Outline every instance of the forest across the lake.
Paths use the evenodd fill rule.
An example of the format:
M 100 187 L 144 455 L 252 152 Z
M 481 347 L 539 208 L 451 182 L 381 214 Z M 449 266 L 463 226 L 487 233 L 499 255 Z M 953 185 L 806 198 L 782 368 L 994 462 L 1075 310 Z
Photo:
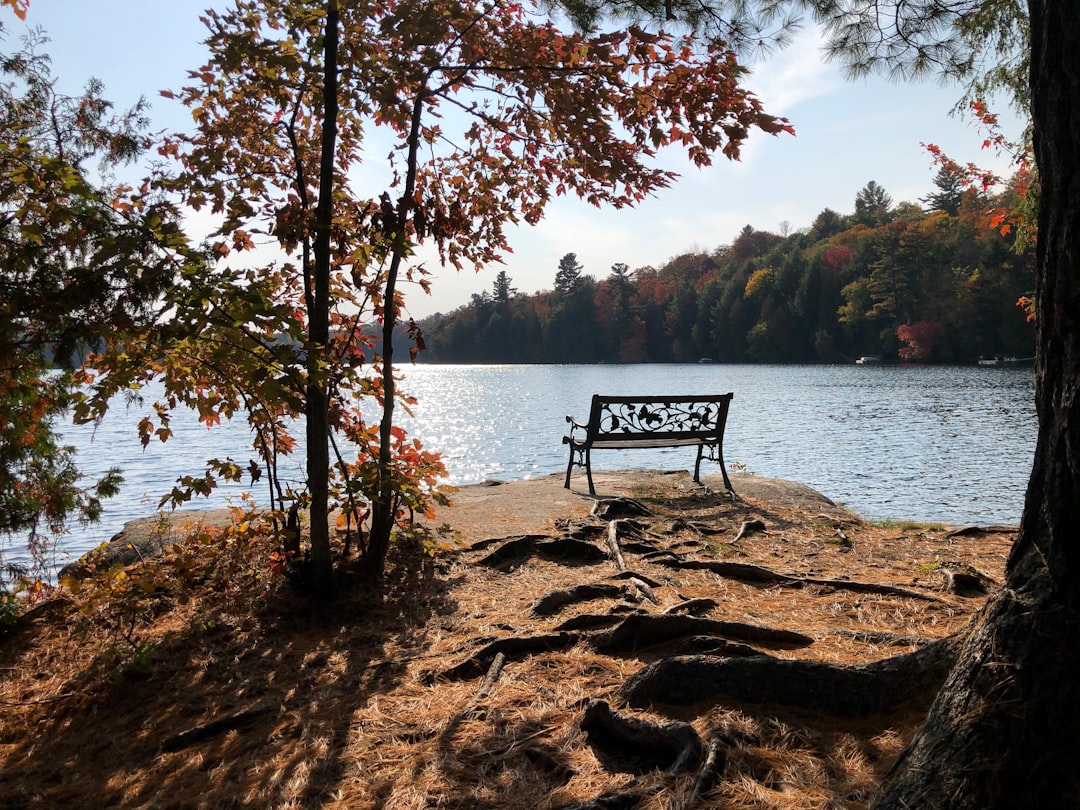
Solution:
M 426 349 L 417 359 L 437 363 L 488 363 L 693 362 L 706 358 L 721 362 L 839 362 L 869 355 L 918 362 L 972 362 L 983 356 L 1031 357 L 1034 353 L 1034 329 L 1024 305 L 1033 287 L 1034 250 L 1001 222 L 1002 211 L 1016 204 L 1017 179 L 999 196 L 960 186 L 958 178 L 942 169 L 935 182 L 939 190 L 918 203 L 893 203 L 888 193 L 873 181 L 857 193 L 852 214 L 823 209 L 808 229 L 781 234 L 746 227 L 732 243 L 708 252 L 686 252 L 658 268 L 615 262 L 600 280 L 569 253 L 553 268 L 554 289 L 521 295 L 513 288 L 512 268 L 497 274 L 491 291 L 475 294 L 468 305 L 421 321 Z

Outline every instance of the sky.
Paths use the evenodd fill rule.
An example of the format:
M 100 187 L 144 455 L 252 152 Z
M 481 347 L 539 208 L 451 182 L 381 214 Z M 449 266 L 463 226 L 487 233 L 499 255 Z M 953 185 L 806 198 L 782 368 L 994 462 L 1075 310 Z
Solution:
M 853 212 L 856 193 L 873 179 L 897 201 L 915 202 L 932 191 L 936 169 L 922 143 L 934 143 L 959 162 L 971 161 L 1010 175 L 1009 157 L 982 150 L 984 132 L 968 118 L 951 114 L 962 93 L 960 87 L 929 81 L 903 84 L 881 78 L 847 81 L 838 66 L 825 63 L 812 29 L 778 54 L 752 66 L 748 84 L 770 113 L 789 118 L 796 136 L 752 133 L 737 163 L 718 156 L 711 168 L 697 169 L 676 152 L 663 152 L 660 164 L 681 174 L 674 184 L 633 209 L 599 209 L 574 199 L 557 198 L 540 224 L 511 230 L 511 252 L 503 263 L 477 272 L 441 268 L 433 257 L 425 262 L 434 275 L 431 297 L 416 289 L 406 290 L 408 315 L 419 318 L 466 304 L 473 293 L 490 292 L 497 272 L 503 268 L 522 294 L 552 288 L 560 257 L 574 252 L 585 273 L 602 279 L 614 263 L 657 267 L 686 252 L 710 251 L 732 242 L 745 225 L 772 232 L 806 229 L 825 207 L 843 214 Z M 90 75 L 105 83 L 104 96 L 123 108 L 146 96 L 154 129 L 184 129 L 190 121 L 183 107 L 158 95 L 161 89 L 180 89 L 188 71 L 202 65 L 204 28 L 197 18 L 211 0 L 31 0 L 27 24 L 44 28 L 51 41 L 47 48 L 63 89 L 75 93 Z M 1 49 L 9 53 L 26 27 L 5 11 L 6 41 Z M 1007 135 L 1018 135 L 1020 123 L 1000 110 Z

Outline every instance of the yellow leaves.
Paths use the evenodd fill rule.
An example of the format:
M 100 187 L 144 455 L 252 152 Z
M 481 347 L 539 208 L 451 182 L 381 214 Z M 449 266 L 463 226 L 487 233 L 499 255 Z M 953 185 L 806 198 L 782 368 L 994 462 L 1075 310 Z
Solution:
M 27 222 L 20 225 L 20 232 L 23 238 L 30 240 L 39 246 L 43 245 L 43 231 L 41 226 L 35 223 L 31 223 Z
M 755 294 L 772 286 L 773 274 L 771 267 L 764 267 L 754 272 L 746 282 L 746 286 L 743 292 L 743 298 L 753 298 Z

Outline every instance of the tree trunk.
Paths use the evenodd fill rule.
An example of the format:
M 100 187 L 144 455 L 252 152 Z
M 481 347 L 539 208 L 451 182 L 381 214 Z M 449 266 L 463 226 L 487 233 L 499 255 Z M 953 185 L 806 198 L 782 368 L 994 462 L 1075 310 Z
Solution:
M 895 767 L 890 782 L 875 806 L 882 808 L 966 808 L 1075 807 L 1080 799 L 1080 774 L 1075 767 L 1075 751 L 1080 739 L 1080 510 L 1080 186 L 1080 77 L 1075 57 L 1080 51 L 1080 20 L 1073 0 L 1029 0 L 1032 57 L 1030 74 L 1035 156 L 1041 184 L 1036 279 L 1037 356 L 1036 385 L 1039 437 L 1019 535 L 1009 558 L 1005 587 L 981 611 L 924 726 Z
M 394 245 L 384 289 L 382 365 L 381 365 L 383 404 L 380 426 L 380 442 L 378 462 L 378 493 L 372 504 L 372 516 L 366 564 L 368 574 L 377 578 L 382 578 L 395 522 L 396 501 L 392 451 L 392 430 L 394 417 L 396 392 L 393 365 L 394 351 L 393 338 L 398 313 L 396 285 L 402 261 L 409 249 L 406 224 L 413 211 L 420 141 L 420 127 L 426 94 L 420 89 L 413 103 L 410 130 L 408 159 L 404 190 L 397 207 L 396 231 L 393 235 Z
M 310 534 L 312 583 L 317 597 L 331 599 L 336 595 L 329 538 L 328 491 L 330 462 L 328 400 L 324 369 L 320 368 L 329 343 L 331 240 L 338 105 L 337 100 L 338 85 L 337 62 L 339 14 L 336 0 L 327 2 L 326 31 L 324 45 L 323 123 L 321 143 L 319 193 L 315 214 L 315 261 L 313 305 L 309 309 L 309 343 L 307 361 L 306 421 L 307 471 L 310 500 Z

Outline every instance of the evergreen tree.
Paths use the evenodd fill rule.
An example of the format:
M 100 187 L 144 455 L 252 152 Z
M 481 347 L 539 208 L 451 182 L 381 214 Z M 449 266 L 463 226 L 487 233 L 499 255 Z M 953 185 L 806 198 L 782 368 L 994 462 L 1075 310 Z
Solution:
M 958 215 L 963 195 L 962 177 L 958 172 L 944 166 L 939 169 L 934 182 L 939 191 L 920 199 L 930 211 L 941 210 L 952 216 Z
M 890 209 L 892 205 L 892 199 L 876 181 L 871 181 L 856 194 L 854 217 L 856 222 L 871 227 L 875 227 L 887 223 L 890 219 Z
M 578 263 L 575 253 L 567 253 L 561 258 L 555 280 L 555 290 L 564 293 L 572 292 L 581 281 L 583 266 Z
M 507 303 L 513 296 L 517 294 L 518 290 L 511 285 L 512 280 L 505 270 L 501 270 L 497 275 L 494 281 L 493 288 L 493 297 L 496 302 Z

